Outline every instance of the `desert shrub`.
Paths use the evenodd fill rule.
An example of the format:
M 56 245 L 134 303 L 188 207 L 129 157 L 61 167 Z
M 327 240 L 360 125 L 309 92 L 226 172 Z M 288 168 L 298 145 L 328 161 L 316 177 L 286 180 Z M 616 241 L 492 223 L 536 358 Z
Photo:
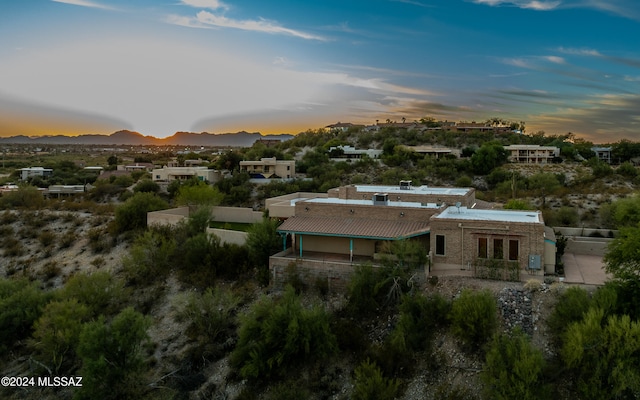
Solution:
M 524 200 L 518 199 L 510 199 L 510 200 L 506 202 L 503 208 L 505 209 L 520 210 L 532 210 L 533 208 L 529 203 Z
M 111 247 L 111 243 L 109 235 L 107 235 L 105 229 L 101 228 L 93 228 L 88 231 L 87 235 L 89 246 L 93 253 L 102 253 L 108 251 Z
M 540 291 L 542 287 L 542 283 L 540 280 L 536 279 L 530 279 L 528 280 L 527 280 L 524 286 L 525 289 L 531 292 L 535 292 Z
M 48 247 L 52 245 L 56 238 L 55 234 L 49 230 L 44 230 L 39 234 L 38 239 L 43 247 Z
M 151 193 L 140 192 L 135 194 L 124 203 L 116 208 L 115 213 L 115 217 L 117 232 L 123 232 L 131 230 L 141 229 L 146 227 L 147 213 L 168 208 L 168 204 L 156 195 Z
M 102 316 L 95 321 L 85 324 L 79 336 L 77 352 L 82 361 L 82 366 L 79 373 L 83 378 L 83 387 L 76 393 L 77 399 L 112 399 L 141 398 L 145 387 L 142 375 L 145 369 L 145 364 L 141 352 L 143 342 L 148 338 L 147 330 L 151 323 L 150 319 L 135 311 L 131 308 L 127 308 L 118 314 L 111 323 L 106 322 Z
M 18 208 L 33 209 L 39 209 L 44 205 L 45 201 L 42 193 L 34 186 L 21 186 L 16 190 L 4 193 L 0 198 L 0 209 L 14 209 Z
M 306 399 L 310 397 L 311 395 L 308 389 L 295 382 L 285 381 L 271 386 L 267 395 L 266 400 L 293 400 Z
M 123 266 L 127 279 L 135 283 L 146 284 L 151 283 L 158 279 L 163 279 L 170 270 L 172 263 L 172 259 L 176 245 L 174 239 L 163 235 L 155 231 L 151 230 L 146 232 L 135 240 L 130 250 L 128 255 L 123 258 Z
M 264 297 L 255 304 L 248 313 L 242 316 L 237 345 L 232 355 L 232 364 L 239 369 L 241 376 L 248 378 L 267 378 L 285 373 L 292 368 L 306 362 L 324 359 L 337 351 L 337 341 L 330 329 L 328 312 L 318 306 L 305 310 L 291 285 L 287 287 L 281 299 L 275 300 Z
M 4 257 L 18 257 L 24 255 L 26 251 L 24 246 L 21 241 L 13 237 L 6 237 L 3 244 L 4 250 Z
M 160 189 L 160 186 L 155 182 L 149 179 L 145 179 L 141 180 L 134 186 L 133 191 L 135 193 L 139 192 L 143 192 L 158 193 Z
M 513 399 L 534 400 L 548 398 L 550 388 L 543 383 L 543 371 L 545 367 L 545 363 L 542 353 L 531 344 L 528 338 L 521 330 L 518 329 L 510 335 L 501 334 L 495 335 L 493 340 L 490 344 L 486 355 L 485 364 L 481 376 L 485 386 L 485 391 L 487 398 L 499 400 L 509 400 Z
M 105 271 L 100 271 L 90 274 L 80 273 L 72 276 L 60 291 L 59 296 L 62 299 L 75 299 L 86 306 L 90 312 L 92 317 L 96 317 L 101 314 L 109 316 L 118 312 L 126 300 L 127 292 L 124 286 L 124 282 Z
M 572 286 L 565 291 L 558 300 L 552 312 L 547 319 L 547 323 L 549 331 L 556 340 L 560 340 L 566 329 L 572 322 L 576 322 L 582 320 L 583 316 L 589 308 L 590 300 L 588 293 L 583 288 L 576 286 Z
M 470 349 L 478 349 L 491 337 L 497 327 L 496 302 L 493 295 L 487 290 L 479 292 L 474 292 L 465 288 L 458 298 L 454 300 L 451 308 L 450 317 L 453 334 L 463 341 L 466 347 Z
M 30 336 L 34 321 L 40 317 L 43 308 L 50 298 L 50 294 L 43 291 L 38 287 L 36 283 L 32 283 L 25 279 L 16 280 L 4 279 L 0 279 L 0 354 L 4 352 L 12 346 L 16 341 Z
M 13 210 L 5 210 L 0 216 L 0 224 L 3 225 L 9 225 L 17 221 L 18 221 L 19 217 L 17 213 L 12 211 Z
M 89 309 L 75 299 L 68 299 L 59 301 L 53 301 L 47 304 L 41 316 L 35 323 L 31 346 L 35 350 L 36 358 L 49 368 L 50 373 L 58 374 L 62 371 L 69 371 L 75 361 L 75 350 L 83 323 L 89 319 Z
M 361 363 L 355 370 L 355 377 L 353 393 L 351 398 L 354 400 L 391 400 L 395 398 L 400 384 L 396 380 L 384 377 L 379 367 L 374 363 L 368 360 Z
M 192 338 L 202 342 L 215 342 L 220 334 L 231 328 L 234 324 L 235 317 L 234 312 L 240 301 L 240 298 L 230 291 L 218 287 L 207 289 L 204 293 L 194 292 L 177 295 L 173 303 L 177 311 L 177 316 L 179 321 L 185 321 L 189 324 L 186 333 Z
M 571 323 L 566 330 L 561 351 L 562 358 L 569 370 L 570 375 L 574 377 L 573 381 L 581 398 L 588 400 L 605 399 L 634 399 L 640 392 L 640 327 L 640 322 L 631 320 L 627 315 L 620 316 L 614 315 L 606 318 L 603 310 L 594 307 L 587 312 L 581 321 Z
M 51 279 L 57 276 L 61 273 L 61 269 L 57 261 L 53 260 L 51 260 L 44 264 L 41 273 L 45 280 Z
M 253 224 L 249 229 L 246 243 L 253 265 L 257 267 L 259 271 L 259 279 L 261 283 L 266 285 L 269 281 L 268 266 L 270 256 L 282 250 L 282 239 L 276 231 L 279 224 L 278 221 L 267 218 L 263 218 L 261 222 Z
M 184 281 L 202 288 L 208 286 L 212 286 L 215 282 L 217 272 L 216 268 L 218 260 L 218 251 L 220 248 L 220 240 L 215 236 L 204 233 L 201 233 L 187 239 L 180 248 L 181 262 L 179 273 L 180 278 Z
M 61 249 L 65 249 L 70 247 L 78 240 L 78 236 L 75 232 L 74 230 L 68 230 L 66 233 L 61 236 L 59 244 L 59 248 Z

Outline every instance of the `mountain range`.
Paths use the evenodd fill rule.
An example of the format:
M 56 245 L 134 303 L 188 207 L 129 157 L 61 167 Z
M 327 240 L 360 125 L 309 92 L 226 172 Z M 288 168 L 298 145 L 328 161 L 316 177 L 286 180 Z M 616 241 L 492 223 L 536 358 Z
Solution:
M 76 136 L 67 136 L 63 135 L 30 137 L 22 135 L 0 138 L 0 144 L 47 144 L 70 145 L 137 145 L 164 146 L 168 145 L 195 146 L 245 147 L 251 147 L 258 139 L 268 139 L 284 141 L 294 137 L 288 134 L 266 135 L 257 132 L 251 133 L 243 131 L 235 133 L 212 134 L 208 133 L 177 132 L 172 136 L 162 139 L 151 136 L 145 136 L 139 133 L 126 130 L 121 130 L 108 135 L 89 134 Z

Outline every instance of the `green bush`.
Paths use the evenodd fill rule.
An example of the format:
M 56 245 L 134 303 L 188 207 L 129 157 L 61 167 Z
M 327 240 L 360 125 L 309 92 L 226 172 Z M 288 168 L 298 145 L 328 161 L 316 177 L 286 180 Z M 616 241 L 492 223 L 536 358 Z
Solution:
M 581 321 L 584 315 L 589 308 L 590 304 L 589 294 L 583 288 L 576 286 L 571 286 L 559 298 L 552 312 L 547 320 L 549 331 L 556 340 L 560 341 L 564 332 L 571 323 Z
M 111 323 L 107 323 L 102 316 L 95 321 L 85 324 L 80 334 L 77 349 L 77 353 L 83 362 L 79 374 L 83 379 L 83 386 L 76 394 L 77 399 L 112 399 L 141 398 L 145 387 L 142 377 L 145 368 L 145 364 L 141 353 L 143 341 L 147 339 L 147 330 L 151 323 L 150 319 L 135 311 L 131 308 L 127 308 L 117 315 Z
M 466 347 L 470 349 L 478 349 L 491 337 L 497 326 L 496 303 L 493 295 L 487 290 L 479 292 L 474 292 L 465 288 L 458 298 L 453 301 L 450 316 L 453 334 L 463 341 Z
M 209 288 L 204 293 L 192 292 L 181 294 L 176 297 L 174 301 L 174 306 L 177 310 L 177 316 L 179 321 L 185 321 L 189 324 L 186 332 L 190 337 L 201 342 L 215 342 L 220 334 L 231 328 L 234 324 L 235 315 L 233 314 L 240 301 L 239 297 L 235 295 L 230 291 L 219 288 Z
M 175 241 L 155 231 L 149 230 L 137 238 L 131 248 L 128 255 L 123 258 L 123 266 L 127 279 L 135 283 L 148 284 L 153 282 L 159 279 L 163 279 L 169 271 L 176 246 Z
M 135 194 L 124 203 L 116 208 L 115 213 L 115 219 L 118 232 L 125 232 L 131 230 L 146 228 L 147 214 L 149 212 L 156 211 L 169 208 L 168 204 L 163 200 L 154 194 L 144 192 L 140 192 Z
M 488 398 L 498 400 L 510 400 L 514 399 L 533 400 L 548 398 L 550 388 L 543 383 L 543 371 L 545 367 L 545 362 L 541 351 L 533 347 L 524 333 L 518 329 L 510 335 L 499 334 L 495 336 L 488 349 L 481 377 L 485 385 L 485 392 Z
M 374 363 L 368 360 L 361 363 L 355 370 L 355 378 L 353 394 L 351 398 L 354 400 L 391 400 L 395 398 L 400 384 L 396 380 L 384 377 L 379 367 Z
M 70 371 L 75 361 L 75 350 L 83 324 L 88 318 L 90 313 L 88 307 L 74 299 L 68 299 L 60 301 L 53 301 L 47 304 L 42 315 L 34 324 L 33 338 L 31 345 L 36 353 L 36 358 L 49 368 L 50 373 L 58 374 L 62 371 Z
M 562 358 L 574 379 L 575 385 L 582 398 L 587 400 L 606 399 L 636 399 L 640 390 L 640 322 L 631 320 L 627 315 L 619 316 L 615 315 L 605 318 L 603 309 L 593 308 L 586 313 L 581 321 L 570 324 L 565 333 L 561 352 Z
M 4 279 L 0 279 L 0 354 L 7 350 L 17 341 L 30 336 L 34 322 L 39 318 L 45 305 L 50 299 L 50 294 L 41 290 L 36 283 L 32 283 L 25 279 L 16 280 Z
M 337 351 L 337 341 L 330 329 L 328 312 L 317 306 L 305 310 L 291 285 L 287 286 L 282 298 L 278 300 L 263 298 L 254 305 L 249 312 L 241 317 L 238 342 L 231 358 L 232 365 L 238 369 L 244 378 L 268 378 L 284 374 L 289 370 L 305 362 L 324 359 Z
M 110 316 L 119 312 L 127 297 L 127 291 L 124 286 L 124 282 L 105 271 L 99 271 L 91 274 L 81 273 L 73 275 L 66 283 L 59 293 L 60 299 L 75 299 L 82 304 L 86 305 L 92 317 L 96 317 L 100 315 Z

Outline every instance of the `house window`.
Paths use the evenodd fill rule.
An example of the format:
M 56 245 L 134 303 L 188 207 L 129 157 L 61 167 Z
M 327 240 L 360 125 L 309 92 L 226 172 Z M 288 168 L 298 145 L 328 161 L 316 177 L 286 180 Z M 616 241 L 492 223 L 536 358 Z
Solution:
M 436 235 L 435 240 L 436 238 L 436 245 L 435 254 L 438 255 L 445 255 L 445 236 L 443 235 Z
M 290 165 L 287 165 L 287 171 L 291 170 L 290 169 Z
M 478 238 L 478 258 L 487 258 L 488 250 L 487 238 Z
M 503 239 L 494 239 L 493 242 L 493 258 L 496 259 L 502 259 L 503 257 Z
M 509 260 L 512 261 L 517 261 L 519 258 L 519 241 L 517 240 L 509 240 Z

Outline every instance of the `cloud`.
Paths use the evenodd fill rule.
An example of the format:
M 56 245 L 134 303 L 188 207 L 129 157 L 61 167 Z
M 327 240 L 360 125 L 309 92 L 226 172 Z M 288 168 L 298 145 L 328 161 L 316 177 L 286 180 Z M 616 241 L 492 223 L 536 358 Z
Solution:
M 566 62 L 564 58 L 556 56 L 545 56 L 543 58 L 552 63 L 559 64 L 566 64 Z
M 426 8 L 436 7 L 434 6 L 429 4 L 425 4 L 421 2 L 413 0 L 391 0 L 392 2 L 396 2 L 408 4 Z
M 226 10 L 230 8 L 228 5 L 218 0 L 181 0 L 181 4 L 184 5 L 204 9 L 210 9 L 215 10 L 222 9 Z
M 273 34 L 282 34 L 310 40 L 318 40 L 323 41 L 327 39 L 320 36 L 315 35 L 292 29 L 281 26 L 274 22 L 271 22 L 264 19 L 256 20 L 238 20 L 229 18 L 206 11 L 201 11 L 196 14 L 197 21 L 203 24 L 208 25 L 225 28 L 230 28 L 258 32 Z
M 525 9 L 531 9 L 541 11 L 547 11 L 552 10 L 557 8 L 561 5 L 561 1 L 547 1 L 525 0 L 471 0 L 477 4 L 482 4 L 492 6 L 511 6 L 520 8 Z
M 602 57 L 602 55 L 598 50 L 585 48 L 580 49 L 559 47 L 558 50 L 560 53 L 574 55 L 585 56 Z
M 94 8 L 108 10 L 115 10 L 115 8 L 97 3 L 95 2 L 84 0 L 52 0 L 50 1 L 61 3 L 72 5 Z

